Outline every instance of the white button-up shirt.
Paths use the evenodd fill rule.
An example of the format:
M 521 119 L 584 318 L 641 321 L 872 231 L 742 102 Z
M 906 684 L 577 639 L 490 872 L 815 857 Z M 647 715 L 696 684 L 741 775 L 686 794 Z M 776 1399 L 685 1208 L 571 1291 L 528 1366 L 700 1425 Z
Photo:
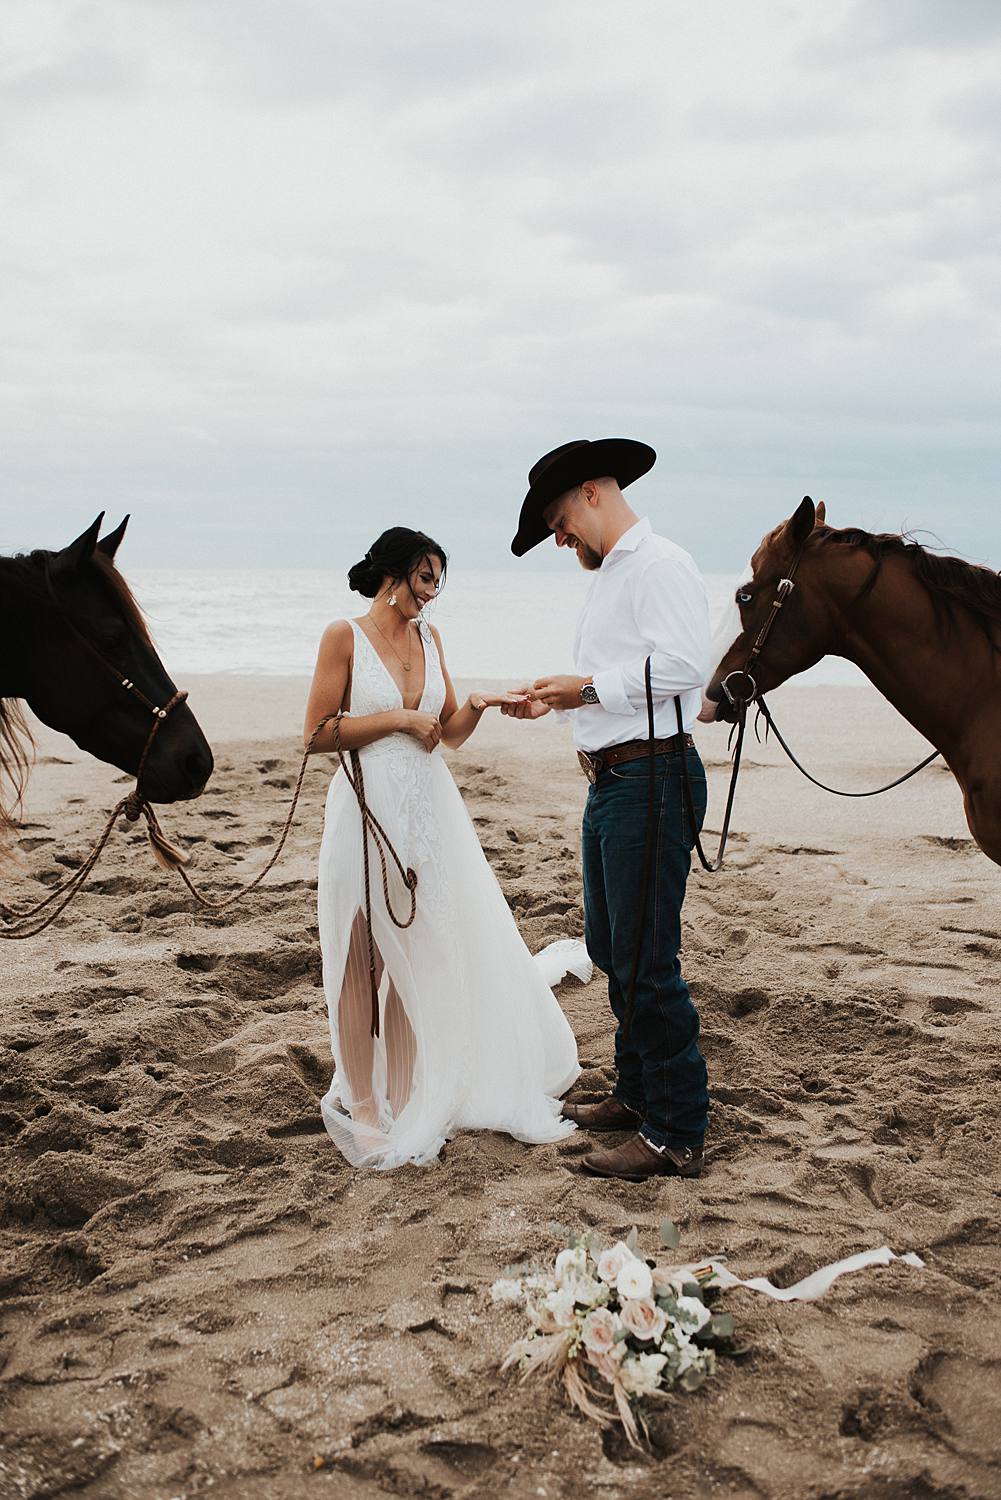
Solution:
M 685 732 L 691 732 L 701 705 L 701 693 L 710 676 L 710 625 L 708 596 L 702 576 L 690 555 L 671 541 L 654 533 L 647 518 L 631 527 L 608 553 L 594 577 L 578 621 L 574 650 L 577 673 L 592 677 L 600 702 L 595 706 L 585 705 L 571 712 L 576 747 L 591 752 L 648 736 L 644 672 L 645 659 L 651 655 L 651 678 L 657 739 L 678 733 L 674 696 L 680 695 Z

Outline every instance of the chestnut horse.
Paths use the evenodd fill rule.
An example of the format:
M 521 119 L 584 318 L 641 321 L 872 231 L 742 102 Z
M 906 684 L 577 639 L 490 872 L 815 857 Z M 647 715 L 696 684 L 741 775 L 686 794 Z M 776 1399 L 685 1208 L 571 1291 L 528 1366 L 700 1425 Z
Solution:
M 198 796 L 214 768 L 211 750 L 196 720 L 164 669 L 132 594 L 113 561 L 129 518 L 102 540 L 98 540 L 103 513 L 78 539 L 58 552 L 44 551 L 0 559 L 0 837 L 11 831 L 30 766 L 31 737 L 19 701 L 24 699 L 42 722 L 70 736 L 81 749 L 135 776 L 147 745 L 150 753 L 142 770 L 142 791 L 150 801 L 169 802 Z M 151 742 L 150 733 L 155 721 L 159 726 Z
M 792 516 L 764 537 L 737 592 L 732 620 L 717 636 L 716 667 L 707 691 L 702 720 L 735 719 L 722 684 L 734 672 L 735 696 L 757 698 L 831 654 L 854 662 L 898 711 L 939 750 L 962 788 L 968 825 L 978 845 L 993 861 L 1001 863 L 1001 672 L 1001 580 L 996 573 L 953 557 L 936 555 L 905 536 L 828 527 L 824 508 L 806 497 Z M 751 668 L 753 683 L 741 677 L 769 618 L 773 623 Z

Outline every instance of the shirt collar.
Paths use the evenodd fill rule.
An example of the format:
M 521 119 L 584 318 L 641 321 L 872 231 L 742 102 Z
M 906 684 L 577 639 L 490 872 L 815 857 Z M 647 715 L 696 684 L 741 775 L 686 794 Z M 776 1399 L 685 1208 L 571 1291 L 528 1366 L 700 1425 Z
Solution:
M 649 518 L 644 517 L 637 522 L 623 534 L 603 560 L 603 567 L 619 554 L 635 552 L 642 541 L 652 533 L 652 527 Z

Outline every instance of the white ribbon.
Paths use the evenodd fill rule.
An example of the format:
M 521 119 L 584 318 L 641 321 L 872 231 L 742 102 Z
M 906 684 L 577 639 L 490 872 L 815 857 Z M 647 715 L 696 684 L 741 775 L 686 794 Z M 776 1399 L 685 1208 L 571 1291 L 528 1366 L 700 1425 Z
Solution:
M 725 1289 L 738 1286 L 763 1293 L 776 1302 L 813 1301 L 825 1294 L 840 1276 L 874 1266 L 884 1266 L 896 1261 L 918 1268 L 925 1268 L 922 1259 L 912 1251 L 898 1255 L 885 1246 L 878 1249 L 861 1252 L 830 1264 L 812 1273 L 789 1288 L 776 1288 L 767 1278 L 759 1277 L 746 1280 L 739 1278 L 718 1261 L 710 1261 L 688 1267 L 694 1272 L 711 1265 L 717 1284 Z

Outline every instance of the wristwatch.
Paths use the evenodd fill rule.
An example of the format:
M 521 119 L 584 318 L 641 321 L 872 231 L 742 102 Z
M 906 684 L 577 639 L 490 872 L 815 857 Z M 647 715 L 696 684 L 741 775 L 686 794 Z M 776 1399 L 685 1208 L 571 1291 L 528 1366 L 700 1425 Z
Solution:
M 592 681 L 588 680 L 583 683 L 580 689 L 580 698 L 583 704 L 588 705 L 600 705 L 600 700 Z

